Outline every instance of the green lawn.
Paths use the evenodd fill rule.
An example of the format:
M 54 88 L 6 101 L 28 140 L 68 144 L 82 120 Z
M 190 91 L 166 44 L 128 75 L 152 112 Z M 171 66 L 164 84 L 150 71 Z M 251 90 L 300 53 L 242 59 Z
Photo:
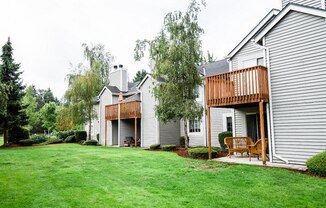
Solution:
M 182 158 L 173 153 L 165 152 L 152 152 L 139 149 L 115 148 L 83 146 L 72 144 L 57 145 L 10 149 L 0 149 L 0 207 L 151 207 L 281 207 L 323 207 L 326 203 L 326 180 L 281 169 L 268 168 L 240 165 L 228 165 L 215 162 L 199 161 Z
M 3 135 L 0 135 L 0 146 L 2 146 L 4 141 L 3 139 Z

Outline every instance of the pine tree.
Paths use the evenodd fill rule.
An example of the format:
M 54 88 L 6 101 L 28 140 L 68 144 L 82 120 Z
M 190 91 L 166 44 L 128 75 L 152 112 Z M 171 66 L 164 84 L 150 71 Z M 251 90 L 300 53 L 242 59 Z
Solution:
M 138 70 L 136 73 L 134 78 L 133 79 L 134 84 L 136 82 L 140 82 L 144 79 L 147 74 L 147 71 L 143 69 L 142 70 Z
M 20 65 L 15 63 L 13 57 L 13 49 L 11 45 L 10 39 L 9 37 L 7 42 L 2 48 L 2 52 L 1 59 L 2 63 L 0 69 L 0 83 L 1 83 L 7 86 L 7 92 L 8 100 L 6 106 L 6 115 L 2 115 L 0 119 L 0 125 L 2 126 L 4 134 L 4 145 L 8 144 L 8 142 L 14 142 L 20 139 L 18 138 L 12 138 L 10 135 L 10 131 L 17 129 L 21 129 L 21 127 L 27 124 L 27 117 L 24 111 L 22 104 L 22 99 L 24 95 L 24 87 L 21 80 L 20 75 L 23 73 L 19 71 Z

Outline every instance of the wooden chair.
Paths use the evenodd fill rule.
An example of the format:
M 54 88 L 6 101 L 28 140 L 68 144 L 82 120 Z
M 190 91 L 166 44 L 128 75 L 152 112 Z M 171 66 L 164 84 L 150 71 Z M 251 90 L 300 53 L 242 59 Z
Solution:
M 226 156 L 231 156 L 232 153 L 239 152 L 241 155 L 242 158 L 245 151 L 248 155 L 249 152 L 248 145 L 252 145 L 253 143 L 252 139 L 249 137 L 226 137 L 224 140 L 224 142 L 228 149 L 228 155 Z
M 259 140 L 254 144 L 250 145 L 248 145 L 249 153 L 249 161 L 251 161 L 251 156 L 253 155 L 257 155 L 257 159 L 259 160 L 259 155 L 262 155 L 262 141 L 261 139 Z M 267 145 L 268 141 L 265 137 L 265 150 L 267 149 Z

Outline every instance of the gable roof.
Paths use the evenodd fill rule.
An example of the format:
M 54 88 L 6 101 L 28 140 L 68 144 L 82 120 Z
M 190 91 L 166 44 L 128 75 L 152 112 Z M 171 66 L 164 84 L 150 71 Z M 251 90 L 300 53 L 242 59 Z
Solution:
M 121 92 L 124 94 L 130 94 L 137 93 L 138 91 L 137 86 L 139 82 L 131 83 L 133 82 L 128 82 L 128 90 L 129 91 L 125 92 L 120 91 L 118 87 L 116 86 L 108 85 L 104 87 L 103 88 L 102 90 L 97 97 L 100 98 L 104 91 L 107 90 L 111 92 L 113 94 L 117 95 Z
M 223 59 L 218 61 L 217 61 L 202 65 L 198 67 L 198 70 L 201 75 L 208 76 L 214 75 L 227 72 L 229 71 L 229 62 L 228 64 L 227 59 Z
M 234 56 L 245 44 L 249 41 L 260 31 L 275 17 L 280 11 L 276 9 L 272 9 L 254 28 L 254 29 L 250 31 L 240 43 L 228 54 L 226 58 L 230 58 Z
M 271 22 L 256 35 L 254 39 L 256 43 L 260 41 L 279 21 L 283 19 L 283 17 L 291 11 L 295 11 L 312 15 L 326 18 L 326 10 L 318 8 L 302 5 L 291 3 L 289 3 Z

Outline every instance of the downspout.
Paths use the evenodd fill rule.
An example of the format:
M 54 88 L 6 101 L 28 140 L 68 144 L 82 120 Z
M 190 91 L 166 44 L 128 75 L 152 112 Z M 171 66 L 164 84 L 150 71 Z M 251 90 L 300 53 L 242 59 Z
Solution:
M 268 74 L 268 78 L 269 96 L 269 100 L 270 124 L 271 135 L 271 139 L 269 139 L 269 141 L 272 145 L 272 157 L 270 158 L 272 162 L 273 155 L 274 156 L 283 161 L 287 164 L 290 162 L 286 159 L 276 154 L 275 145 L 274 123 L 273 114 L 273 107 L 271 87 L 271 83 L 270 64 L 270 52 L 268 47 L 257 44 L 253 39 L 252 41 L 254 45 L 254 46 L 259 48 L 265 50 L 266 54 L 265 59 L 266 57 L 266 62 L 268 70 L 267 69 Z M 263 45 L 265 45 L 265 36 L 263 39 Z
M 235 110 L 233 107 L 232 112 L 232 133 L 233 137 L 236 137 L 236 119 Z M 227 57 L 227 61 L 229 65 L 229 70 L 231 73 L 232 69 L 232 62 L 230 58 L 231 57 Z
M 142 117 L 143 111 L 143 96 L 142 91 L 138 89 L 139 94 L 140 92 L 141 107 L 140 112 L 141 110 L 141 116 L 140 120 L 141 118 L 140 127 L 140 132 L 141 130 L 140 134 L 141 138 L 140 139 L 141 144 L 140 142 L 140 147 L 143 147 L 143 121 Z
M 204 116 L 205 131 L 204 140 L 205 144 L 204 144 L 207 148 L 207 120 L 206 109 L 207 111 L 206 106 L 206 82 L 205 78 L 206 74 L 206 70 L 207 69 L 203 68 L 203 74 L 204 78 L 203 87 L 203 100 Z

